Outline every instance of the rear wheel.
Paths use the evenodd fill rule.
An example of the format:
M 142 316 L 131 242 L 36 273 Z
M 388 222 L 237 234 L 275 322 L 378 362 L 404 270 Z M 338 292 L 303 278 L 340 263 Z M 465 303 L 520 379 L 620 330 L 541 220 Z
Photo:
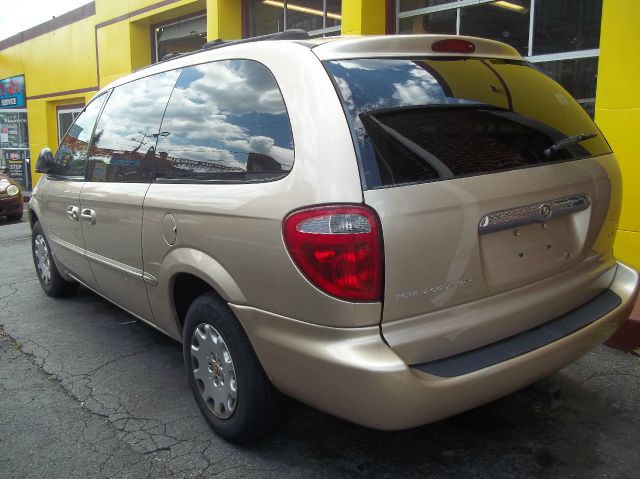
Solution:
M 59 297 L 68 296 L 76 292 L 79 283 L 66 281 L 60 274 L 58 269 L 52 256 L 50 247 L 40 223 L 35 222 L 32 232 L 32 253 L 36 272 L 42 288 L 48 296 Z
M 239 444 L 252 442 L 268 434 L 277 426 L 284 413 L 286 400 L 273 386 L 266 375 L 242 327 L 228 307 L 211 292 L 194 299 L 187 312 L 183 333 L 183 354 L 186 372 L 197 404 L 214 431 L 228 441 Z

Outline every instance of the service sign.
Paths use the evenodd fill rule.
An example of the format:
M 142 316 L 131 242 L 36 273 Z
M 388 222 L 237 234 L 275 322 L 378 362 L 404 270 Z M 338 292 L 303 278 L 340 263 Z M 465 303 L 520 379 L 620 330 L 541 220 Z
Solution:
M 20 75 L 0 80 L 0 108 L 26 108 L 25 93 L 25 84 L 24 75 Z

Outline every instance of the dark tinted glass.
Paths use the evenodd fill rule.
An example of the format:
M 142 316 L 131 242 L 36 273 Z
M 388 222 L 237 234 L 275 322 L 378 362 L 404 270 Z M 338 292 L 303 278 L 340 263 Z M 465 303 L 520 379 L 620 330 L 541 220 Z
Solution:
M 538 63 L 536 65 L 546 73 L 558 82 L 571 93 L 589 114 L 593 118 L 595 111 L 595 100 L 597 83 L 598 57 L 562 60 Z
M 326 62 L 341 95 L 359 155 L 365 188 L 450 179 L 576 159 L 608 153 L 609 147 L 589 117 L 565 90 L 544 74 L 522 61 L 467 58 L 446 58 L 422 60 L 388 59 L 364 59 Z
M 98 121 L 89 154 L 89 164 L 87 170 L 87 180 L 98 182 L 149 182 L 152 178 L 151 168 L 161 121 L 168 100 L 180 71 L 171 71 L 136 80 L 115 88 L 112 93 Z
M 520 54 L 527 55 L 528 51 L 529 28 L 530 18 L 529 14 L 530 6 L 530 0 L 511 0 L 507 2 L 500 2 L 484 4 L 465 8 L 461 10 L 460 34 L 488 38 L 506 43 L 517 49 Z
M 291 127 L 282 96 L 274 78 L 267 68 L 261 64 L 251 60 L 228 60 L 192 66 L 183 70 L 172 94 L 160 130 L 155 163 L 155 176 L 160 180 L 208 180 L 241 181 L 268 180 L 283 176 L 291 169 L 294 157 Z
M 536 0 L 534 24 L 533 55 L 582 50 L 599 48 L 600 29 L 602 12 L 602 0 Z
M 403 12 L 426 7 L 430 7 L 450 3 L 456 3 L 457 0 L 399 0 L 399 5 L 400 11 Z
M 422 34 L 426 33 L 433 34 L 456 34 L 457 13 L 455 9 L 400 19 L 399 24 L 399 29 L 398 33 L 405 33 Z
M 256 36 L 268 34 L 284 30 L 284 10 L 282 2 L 271 5 L 264 3 L 260 0 L 250 0 L 248 5 L 251 31 L 251 36 Z
M 286 20 L 288 29 L 302 29 L 306 31 L 311 31 L 323 28 L 323 0 L 297 0 L 287 3 Z
M 56 166 L 52 174 L 66 176 L 80 177 L 84 178 L 87 161 L 87 152 L 92 133 L 99 113 L 106 99 L 110 95 L 106 94 L 102 94 L 87 105 L 81 114 L 77 117 L 75 122 L 69 129 L 58 149 L 55 156 Z
M 326 24 L 325 27 L 337 26 L 341 24 L 342 12 L 342 0 L 326 0 L 326 10 L 325 14 L 326 18 L 325 20 Z

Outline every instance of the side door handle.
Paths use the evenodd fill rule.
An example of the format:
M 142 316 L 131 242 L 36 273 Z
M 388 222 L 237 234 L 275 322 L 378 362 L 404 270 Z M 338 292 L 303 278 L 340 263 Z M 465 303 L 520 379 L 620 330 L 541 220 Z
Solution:
M 96 215 L 95 211 L 89 208 L 83 208 L 80 214 L 80 218 L 81 218 L 83 222 L 93 225 L 96 223 Z
M 79 221 L 80 210 L 79 206 L 69 205 L 66 210 L 66 213 L 69 218 L 74 221 Z

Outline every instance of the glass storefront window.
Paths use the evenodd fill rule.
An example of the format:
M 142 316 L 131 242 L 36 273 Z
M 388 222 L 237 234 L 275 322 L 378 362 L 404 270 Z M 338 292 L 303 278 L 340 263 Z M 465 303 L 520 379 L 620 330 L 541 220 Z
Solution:
M 457 13 L 456 9 L 452 9 L 428 14 L 399 19 L 399 29 L 398 33 L 403 34 L 421 34 L 456 34 Z
M 0 110 L 0 172 L 6 172 L 13 178 L 25 187 L 30 187 L 30 180 L 28 170 L 29 166 L 29 144 L 27 116 L 26 110 Z
M 562 52 L 595 49 L 599 47 L 600 30 L 602 11 L 602 0 L 536 0 L 534 20 L 533 54 L 546 54 Z
M 445 4 L 450 3 L 456 3 L 458 0 L 399 0 L 399 11 L 402 12 L 409 11 L 422 8 L 431 7 Z
M 487 38 L 510 44 L 526 59 L 536 64 L 577 98 L 579 102 L 592 117 L 594 112 L 600 29 L 603 0 L 396 0 L 397 24 L 397 34 L 458 34 Z
M 185 19 L 166 25 L 157 27 L 155 32 L 156 46 L 157 50 L 156 55 L 157 60 L 161 60 L 166 55 L 170 53 L 182 53 L 197 50 L 203 46 L 207 41 L 206 34 L 206 16 L 200 16 L 192 18 Z
M 595 101 L 597 82 L 598 56 L 597 57 L 586 58 L 562 60 L 537 63 L 536 66 L 562 85 L 583 107 L 587 112 L 593 118 L 595 111 Z
M 530 0 L 516 0 L 507 2 L 492 2 L 461 9 L 460 34 L 487 38 L 503 42 L 512 45 L 521 55 L 528 55 Z
M 287 29 L 301 29 L 308 31 L 318 30 L 324 28 L 323 23 L 323 0 L 295 0 L 295 3 L 291 2 L 287 2 L 286 12 L 287 20 Z
M 258 36 L 282 31 L 285 29 L 284 16 L 284 8 L 264 3 L 261 1 L 252 1 L 249 7 L 249 11 L 251 28 L 251 36 Z M 276 3 L 283 3 L 281 2 L 273 2 Z
M 249 4 L 250 36 L 258 36 L 282 31 L 286 29 L 301 29 L 309 32 L 311 36 L 332 35 L 340 32 L 342 0 L 251 0 Z
M 326 0 L 326 7 L 325 16 L 326 28 L 333 27 L 339 27 L 341 24 L 341 16 L 342 0 Z M 339 35 L 339 29 L 338 32 Z
M 17 148 L 29 148 L 29 142 L 27 124 L 27 115 L 26 111 L 22 112 L 6 111 L 0 111 L 0 148 L 8 148 L 12 149 Z

